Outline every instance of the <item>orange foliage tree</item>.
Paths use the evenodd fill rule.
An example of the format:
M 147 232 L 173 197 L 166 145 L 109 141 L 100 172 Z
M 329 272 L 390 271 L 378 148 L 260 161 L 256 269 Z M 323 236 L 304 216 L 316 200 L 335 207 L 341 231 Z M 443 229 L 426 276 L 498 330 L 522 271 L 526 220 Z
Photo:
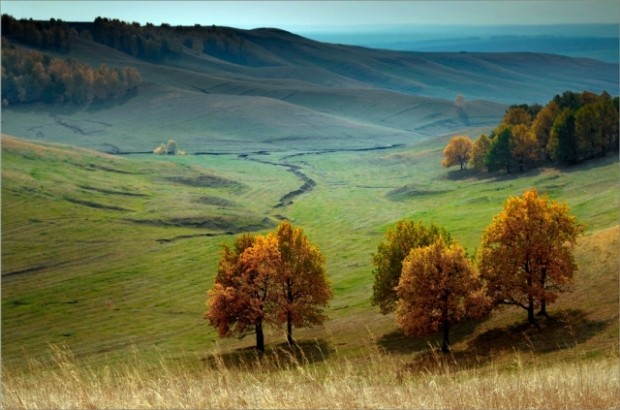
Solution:
M 476 140 L 473 144 L 472 151 L 472 156 L 470 162 L 474 169 L 481 171 L 484 169 L 485 158 L 490 147 L 490 140 L 485 134 L 481 134 Z
M 215 284 L 208 294 L 206 318 L 217 329 L 219 336 L 230 336 L 234 334 L 242 336 L 253 331 L 256 335 L 256 348 L 260 351 L 264 351 L 264 342 L 263 323 L 269 319 L 270 284 L 278 251 L 274 236 L 262 237 L 243 236 L 237 239 L 233 250 L 224 245 Z
M 372 257 L 372 261 L 375 268 L 373 272 L 374 278 L 372 304 L 380 308 L 381 313 L 386 314 L 394 310 L 398 299 L 395 289 L 399 282 L 402 270 L 403 261 L 409 254 L 412 249 L 431 245 L 440 235 L 449 241 L 449 234 L 443 229 L 432 224 L 428 227 L 419 222 L 408 220 L 401 220 L 387 230 L 384 241 L 379 244 L 377 251 Z
M 332 296 L 331 286 L 326 274 L 325 259 L 317 247 L 309 242 L 302 228 L 294 228 L 289 222 L 285 221 L 279 225 L 276 234 L 280 257 L 276 270 L 275 287 L 274 291 L 277 299 L 275 306 L 277 323 L 286 323 L 288 344 L 293 344 L 292 331 L 293 326 L 300 327 L 319 325 L 327 318 L 323 310 Z
M 439 330 L 443 331 L 442 352 L 449 352 L 449 330 L 451 325 L 468 318 L 481 318 L 487 313 L 490 302 L 474 264 L 467 256 L 463 248 L 456 243 L 447 245 L 441 236 L 431 246 L 413 249 L 404 261 L 402 275 L 396 289 L 399 299 L 396 315 L 398 321 L 405 334 L 409 336 L 427 336 Z
M 583 230 L 582 226 L 576 223 L 576 218 L 570 214 L 567 206 L 550 200 L 545 196 L 540 197 L 535 189 L 531 189 L 519 197 L 512 197 L 507 200 L 501 213 L 494 217 L 493 221 L 485 230 L 478 256 L 478 263 L 481 276 L 487 283 L 489 292 L 495 304 L 509 304 L 519 306 L 528 311 L 528 322 L 535 324 L 534 309 L 540 306 L 540 315 L 547 315 L 546 306 L 557 299 L 559 292 L 566 291 L 577 268 L 572 252 L 578 236 Z
M 443 167 L 450 167 L 456 165 L 460 165 L 461 170 L 465 169 L 472 156 L 473 147 L 473 143 L 469 137 L 465 136 L 454 136 L 449 142 L 444 151 L 444 159 L 442 163 Z
M 290 223 L 284 222 L 278 228 L 276 232 L 254 238 L 248 235 L 237 238 L 233 250 L 224 245 L 214 286 L 208 293 L 206 318 L 217 330 L 220 336 L 244 335 L 253 331 L 256 333 L 256 349 L 264 352 L 264 338 L 263 325 L 267 323 L 278 327 L 286 323 L 288 343 L 293 343 L 292 334 L 293 326 L 308 326 L 321 324 L 326 318 L 324 309 L 332 295 L 331 288 L 326 275 L 324 258 L 318 249 L 308 241 L 301 228 L 293 228 Z

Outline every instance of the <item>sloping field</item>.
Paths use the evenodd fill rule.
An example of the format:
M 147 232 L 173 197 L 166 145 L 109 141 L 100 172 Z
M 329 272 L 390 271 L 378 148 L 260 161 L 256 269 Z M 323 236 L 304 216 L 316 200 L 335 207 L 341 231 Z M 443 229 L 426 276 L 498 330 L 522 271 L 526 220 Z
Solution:
M 182 360 L 205 355 L 219 345 L 226 351 L 251 345 L 251 340 L 218 341 L 203 317 L 206 290 L 212 286 L 221 242 L 231 243 L 234 233 L 270 230 L 284 216 L 303 228 L 324 253 L 335 296 L 328 313 L 331 319 L 324 328 L 295 331 L 299 340 L 321 339 L 347 356 L 361 361 L 370 343 L 407 359 L 425 351 L 434 338 L 413 340 L 402 338 L 391 316 L 382 316 L 369 304 L 372 282 L 370 258 L 388 225 L 404 217 L 442 224 L 473 253 L 483 229 L 501 208 L 505 198 L 534 186 L 567 203 L 588 229 L 577 250 L 579 269 L 573 294 L 562 297 L 550 310 L 557 321 L 546 325 L 549 333 L 529 333 L 521 339 L 523 312 L 508 309 L 479 324 L 466 324 L 454 330 L 455 351 L 489 351 L 487 340 L 497 340 L 496 362 L 515 348 L 543 353 L 565 357 L 596 356 L 617 345 L 618 317 L 618 158 L 609 157 L 567 170 L 546 169 L 511 178 L 481 179 L 440 169 L 441 140 L 408 148 L 372 151 L 346 151 L 294 156 L 254 155 L 242 158 L 237 156 L 137 157 L 126 159 L 68 147 L 40 145 L 3 136 L 2 186 L 3 208 L 2 231 L 2 326 L 3 364 L 22 367 L 27 356 L 47 361 L 49 344 L 65 344 L 83 361 L 123 360 L 137 347 L 140 357 L 147 361 L 161 355 Z M 293 199 L 290 205 L 278 206 L 282 197 L 302 185 L 298 176 L 283 165 L 289 164 L 316 182 L 312 190 Z M 267 333 L 270 346 L 284 340 L 279 330 Z

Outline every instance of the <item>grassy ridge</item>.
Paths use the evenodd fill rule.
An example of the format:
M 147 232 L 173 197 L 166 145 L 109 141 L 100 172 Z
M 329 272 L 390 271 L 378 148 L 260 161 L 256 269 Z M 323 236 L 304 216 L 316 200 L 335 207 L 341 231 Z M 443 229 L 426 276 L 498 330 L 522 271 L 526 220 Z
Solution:
M 206 290 L 211 286 L 216 269 L 220 243 L 232 241 L 231 231 L 270 229 L 283 216 L 302 227 L 325 254 L 336 296 L 328 313 L 332 319 L 322 328 L 296 331 L 299 339 L 318 338 L 338 347 L 345 356 L 364 361 L 364 347 L 373 342 L 406 358 L 426 350 L 434 338 L 411 341 L 400 336 L 392 317 L 379 315 L 368 303 L 372 288 L 370 258 L 388 225 L 405 216 L 442 224 L 473 253 L 484 228 L 501 208 L 507 195 L 518 195 L 532 185 L 567 203 L 589 230 L 579 244 L 577 256 L 580 267 L 573 296 L 564 296 L 550 310 L 559 320 L 548 325 L 554 337 L 552 347 L 530 335 L 536 349 L 561 357 L 599 356 L 618 341 L 618 275 L 618 157 L 611 156 L 568 170 L 542 169 L 516 177 L 484 177 L 441 169 L 439 165 L 445 138 L 406 148 L 360 152 L 347 151 L 290 156 L 282 154 L 258 155 L 245 159 L 235 156 L 144 157 L 119 158 L 73 148 L 35 144 L 3 136 L 2 171 L 3 218 L 2 223 L 2 328 L 3 362 L 10 367 L 24 367 L 26 357 L 45 359 L 48 344 L 66 343 L 81 360 L 95 363 L 126 358 L 135 347 L 147 362 L 161 355 L 182 360 L 204 355 L 220 342 L 226 350 L 251 345 L 251 340 L 218 341 L 202 317 Z M 513 326 L 524 318 L 521 311 L 508 309 L 481 323 L 465 325 L 455 330 L 455 351 L 489 351 L 483 340 L 495 340 L 500 347 L 516 343 L 524 350 L 530 349 L 527 339 L 515 341 Z M 316 182 L 315 188 L 284 208 L 275 208 L 281 196 L 300 187 L 302 181 L 278 163 L 295 165 Z M 283 336 L 276 330 L 268 334 L 267 341 L 277 343 Z M 499 349 L 500 359 L 511 351 Z

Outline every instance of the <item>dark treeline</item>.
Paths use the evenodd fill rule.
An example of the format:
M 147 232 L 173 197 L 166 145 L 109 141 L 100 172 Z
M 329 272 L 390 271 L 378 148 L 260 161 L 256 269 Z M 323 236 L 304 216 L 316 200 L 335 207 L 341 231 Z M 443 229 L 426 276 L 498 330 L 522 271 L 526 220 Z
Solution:
M 121 51 L 138 58 L 157 61 L 166 58 L 177 58 L 182 54 L 184 47 L 196 54 L 206 53 L 217 56 L 230 54 L 231 49 L 238 50 L 244 41 L 237 36 L 235 30 L 226 27 L 193 25 L 172 27 L 168 23 L 158 26 L 148 23 L 143 27 L 138 23 L 129 23 L 115 19 L 110 19 L 98 17 L 93 24 L 72 24 L 77 28 L 82 28 L 80 34 L 85 38 L 92 36 L 92 40 Z
M 179 58 L 185 49 L 196 54 L 207 53 L 217 57 L 235 55 L 241 60 L 239 53 L 243 45 L 243 40 L 234 29 L 216 26 L 181 26 L 173 27 L 168 24 L 154 25 L 150 23 L 143 25 L 136 22 L 130 23 L 119 20 L 98 17 L 92 22 L 64 22 L 60 20 L 40 21 L 22 19 L 18 20 L 5 13 L 2 17 L 2 35 L 16 42 L 39 48 L 65 52 L 70 50 L 74 39 L 78 38 L 99 43 L 141 59 L 152 61 L 160 61 L 166 58 Z
M 70 59 L 53 58 L 38 51 L 25 49 L 13 46 L 2 36 L 2 89 L 1 98 L 4 105 L 9 104 L 39 102 L 54 103 L 71 102 L 79 104 L 85 104 L 98 100 L 123 97 L 129 92 L 135 89 L 141 83 L 141 76 L 135 68 L 113 68 L 103 64 L 97 69 Z
M 177 57 L 181 55 L 183 46 L 183 42 L 181 36 L 174 34 L 168 25 L 164 25 L 157 29 L 152 23 L 142 27 L 139 23 L 126 23 L 117 19 L 110 19 L 98 17 L 92 26 L 92 34 L 86 28 L 80 33 L 87 38 L 92 35 L 92 40 L 105 45 L 124 52 L 135 57 L 148 60 L 160 60 L 166 57 Z
M 48 21 L 37 21 L 30 19 L 24 19 L 18 20 L 7 14 L 3 14 L 1 21 L 2 36 L 32 46 L 44 49 L 50 49 L 65 52 L 69 51 L 71 47 L 70 29 L 67 23 L 53 18 Z
M 617 152 L 619 148 L 619 99 L 604 92 L 599 95 L 586 91 L 579 93 L 568 91 L 557 95 L 544 106 L 522 104 L 509 107 L 501 123 L 488 136 L 482 135 L 474 142 L 470 161 L 476 169 L 492 172 L 503 170 L 509 173 L 515 170 L 521 171 L 547 163 L 555 163 L 561 165 L 573 165 L 589 159 L 602 156 L 611 151 Z

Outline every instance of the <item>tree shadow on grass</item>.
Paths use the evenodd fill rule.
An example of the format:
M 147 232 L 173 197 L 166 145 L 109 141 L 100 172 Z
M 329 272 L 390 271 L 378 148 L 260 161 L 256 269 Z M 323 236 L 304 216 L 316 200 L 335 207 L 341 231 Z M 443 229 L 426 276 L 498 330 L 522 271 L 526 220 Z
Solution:
M 377 342 L 379 346 L 389 353 L 404 354 L 420 352 L 427 350 L 431 347 L 440 346 L 442 342 L 442 333 L 438 332 L 430 337 L 422 338 L 414 338 L 405 336 L 401 329 L 397 329 L 381 337 Z M 471 320 L 457 324 L 450 329 L 450 343 L 455 344 L 461 341 L 473 333 L 476 327 L 485 320 Z
M 433 372 L 464 369 L 481 366 L 490 362 L 495 358 L 507 352 L 524 352 L 534 354 L 546 353 L 571 348 L 585 342 L 602 331 L 609 325 L 609 321 L 593 320 L 587 318 L 586 312 L 574 309 L 559 311 L 554 316 L 538 318 L 536 327 L 524 321 L 500 328 L 489 329 L 467 342 L 465 349 L 454 350 L 448 354 L 443 354 L 436 348 L 426 349 L 415 356 L 411 362 L 404 364 L 402 372 Z
M 203 359 L 207 367 L 213 369 L 241 369 L 250 371 L 265 370 L 269 371 L 286 369 L 325 361 L 331 354 L 334 350 L 331 344 L 323 339 L 315 339 L 301 341 L 291 345 L 287 343 L 283 343 L 275 345 L 267 345 L 264 353 L 257 351 L 255 347 L 250 347 L 238 349 L 224 354 L 213 354 Z

